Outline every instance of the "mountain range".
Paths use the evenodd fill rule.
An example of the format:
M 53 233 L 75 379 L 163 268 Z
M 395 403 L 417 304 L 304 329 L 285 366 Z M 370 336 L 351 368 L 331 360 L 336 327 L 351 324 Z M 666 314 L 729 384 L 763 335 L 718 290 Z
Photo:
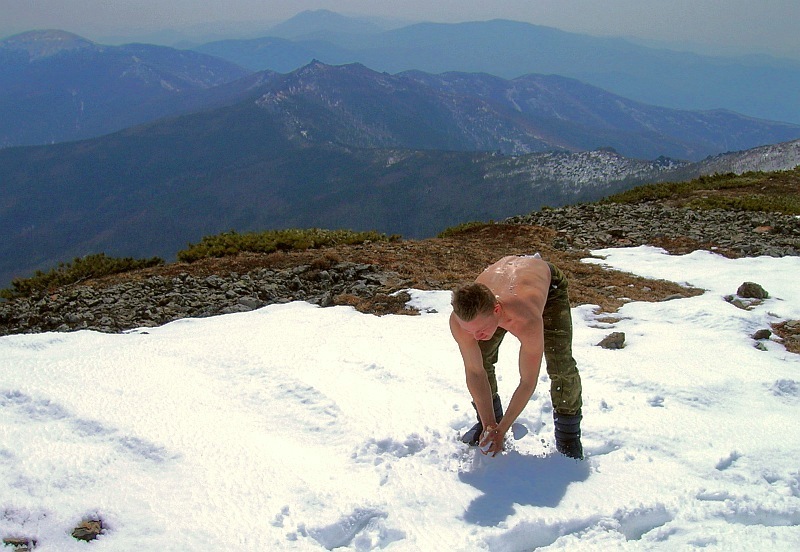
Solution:
M 442 73 L 482 73 L 513 81 L 530 78 L 565 77 L 608 91 L 613 98 L 692 111 L 734 111 L 750 117 L 800 124 L 800 62 L 767 58 L 719 58 L 647 48 L 619 39 L 602 39 L 524 23 L 500 20 L 459 24 L 417 24 L 386 30 L 378 24 L 321 10 L 303 13 L 271 29 L 264 38 L 213 42 L 185 50 L 142 44 L 104 46 L 62 31 L 34 31 L 0 40 L 0 136 L 0 147 L 43 144 L 94 137 L 162 118 L 206 108 L 215 95 L 227 93 L 224 86 L 250 74 L 291 73 L 316 59 L 328 65 L 359 63 L 374 70 L 394 74 L 417 71 L 434 75 Z M 732 143 L 708 154 L 755 145 Z
M 575 79 L 643 103 L 680 109 L 703 110 L 723 108 L 754 117 L 800 124 L 800 61 L 763 56 L 717 57 L 645 47 L 620 38 L 603 38 L 561 31 L 554 28 L 507 20 L 480 21 L 454 24 L 422 23 L 390 29 L 320 10 L 303 13 L 265 33 L 262 38 L 218 41 L 196 46 L 196 50 L 229 60 L 255 71 L 270 69 L 282 73 L 291 72 L 315 59 L 334 65 L 359 62 L 376 71 L 394 73 L 415 70 L 436 74 L 446 72 L 486 73 L 509 79 L 529 74 L 555 74 Z
M 541 208 L 597 199 L 640 183 L 689 177 L 702 171 L 703 162 L 691 163 L 662 156 L 652 161 L 637 160 L 607 147 L 592 151 L 569 151 L 568 142 L 581 135 L 578 114 L 572 124 L 575 136 L 544 133 L 535 127 L 536 117 L 478 96 L 464 97 L 455 92 L 463 79 L 474 79 L 487 97 L 498 79 L 481 75 L 444 75 L 435 78 L 418 73 L 394 76 L 375 72 L 360 65 L 334 67 L 315 62 L 288 75 L 260 74 L 228 86 L 227 98 L 246 98 L 223 107 L 163 119 L 90 140 L 0 150 L 0 176 L 5 190 L 0 210 L 0 230 L 6 238 L 0 246 L 0 283 L 92 252 L 120 256 L 173 258 L 179 250 L 209 234 L 231 230 L 244 231 L 296 227 L 352 228 L 423 238 L 468 220 L 495 220 Z M 779 168 L 792 168 L 798 161 L 799 139 L 750 157 L 783 162 Z M 539 151 L 508 156 L 501 150 L 511 144 Z M 714 173 L 744 154 L 728 154 L 726 162 L 717 157 Z M 638 131 L 645 138 L 659 119 L 655 117 Z M 698 127 L 713 128 L 715 120 L 699 118 Z M 643 105 L 637 118 L 651 113 Z M 552 136 L 558 136 L 562 147 L 556 149 Z M 685 129 L 685 136 L 701 131 Z M 723 137 L 723 126 L 714 132 Z M 606 137 L 618 136 L 609 129 Z
M 294 227 L 317 227 L 374 230 L 413 238 L 426 237 L 464 221 L 498 219 L 542 208 L 596 199 L 640 183 L 683 179 L 714 172 L 787 169 L 798 164 L 800 125 L 753 118 L 726 110 L 692 111 L 650 106 L 568 77 L 530 73 L 510 79 L 485 73 L 405 71 L 390 75 L 357 63 L 333 66 L 316 60 L 290 72 L 253 71 L 205 53 L 145 45 L 103 46 L 60 31 L 29 32 L 0 42 L 0 127 L 0 138 L 7 147 L 0 149 L 0 230 L 6 238 L 0 246 L 0 287 L 17 277 L 87 254 L 102 252 L 116 256 L 173 258 L 178 250 L 210 233 Z M 296 20 L 278 30 L 290 37 L 308 30 L 307 20 Z M 361 27 L 350 31 L 371 36 L 388 32 Z M 323 28 L 315 29 L 315 37 L 328 36 Z
M 234 229 L 241 232 L 286 228 L 345 228 L 398 233 L 410 238 L 431 236 L 448 227 L 472 220 L 497 220 L 547 207 L 593 201 L 643 183 L 678 181 L 716 173 L 790 169 L 800 164 L 800 140 L 715 156 L 696 163 L 679 162 L 664 158 L 653 161 L 632 160 L 607 149 L 587 152 L 545 152 L 512 157 L 494 153 L 359 149 L 328 145 L 320 148 L 293 148 L 284 141 L 259 141 L 264 122 L 257 110 L 236 110 L 233 114 L 252 123 L 250 133 L 228 146 L 226 164 L 216 168 L 206 157 L 224 148 L 228 134 L 207 131 L 231 120 L 209 115 L 211 126 L 189 120 L 175 122 L 173 129 L 161 126 L 116 134 L 111 142 L 71 144 L 29 148 L 32 158 L 16 159 L 13 150 L 0 151 L 0 173 L 15 176 L 0 205 L 0 285 L 5 288 L 14 277 L 22 277 L 97 251 L 116 256 L 175 258 L 176 252 L 206 236 Z M 138 133 L 160 133 L 165 141 L 152 143 Z M 168 134 L 178 133 L 184 142 L 177 150 L 166 149 L 175 145 Z M 246 151 L 236 151 L 243 143 L 252 144 Z M 25 168 L 33 158 L 38 169 Z M 149 162 L 159 156 L 162 162 Z
M 415 149 L 496 150 L 513 155 L 558 149 L 579 151 L 611 146 L 625 156 L 649 159 L 664 155 L 693 161 L 725 151 L 738 150 L 800 138 L 800 125 L 754 119 L 724 110 L 698 112 L 649 106 L 566 77 L 532 74 L 509 80 L 483 73 L 445 73 L 434 75 L 415 70 L 392 75 L 374 71 L 359 63 L 334 67 L 315 61 L 286 75 L 269 71 L 252 73 L 216 58 L 190 51 L 136 44 L 116 47 L 101 46 L 66 32 L 45 31 L 28 33 L 0 41 L 0 108 L 7 116 L 0 119 L 0 143 L 9 146 L 61 142 L 97 136 L 171 116 L 229 106 L 258 95 L 261 106 L 281 113 L 285 124 L 304 128 L 304 133 L 325 129 L 324 139 L 361 147 L 402 147 Z
M 117 46 L 100 45 L 75 35 L 61 31 L 35 31 L 0 40 L 0 147 L 43 144 L 94 137 L 191 109 L 193 91 L 206 90 L 241 78 L 252 72 L 230 62 L 197 52 L 144 44 Z

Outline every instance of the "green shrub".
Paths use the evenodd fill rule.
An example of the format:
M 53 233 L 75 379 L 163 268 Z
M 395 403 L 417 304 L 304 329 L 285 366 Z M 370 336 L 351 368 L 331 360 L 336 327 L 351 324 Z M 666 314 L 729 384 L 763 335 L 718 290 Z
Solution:
M 800 198 L 794 197 L 778 197 L 758 195 L 750 195 L 739 197 L 712 197 L 695 199 L 688 203 L 688 207 L 698 209 L 714 209 L 735 210 L 769 212 L 776 212 L 793 215 L 800 215 Z
M 606 198 L 600 203 L 635 203 L 675 198 L 684 196 L 694 191 L 705 189 L 711 190 L 736 187 L 751 184 L 744 184 L 732 173 L 722 175 L 702 176 L 691 181 L 679 182 L 672 182 L 642 185 Z
M 374 231 L 358 232 L 346 230 L 290 229 L 246 233 L 227 232 L 212 236 L 205 236 L 198 244 L 190 244 L 187 249 L 177 252 L 178 261 L 190 263 L 205 258 L 232 256 L 243 252 L 260 253 L 271 253 L 277 251 L 285 251 L 315 249 L 328 246 L 362 244 L 367 242 L 396 241 L 401 238 L 396 235 L 388 236 Z
M 651 201 L 671 200 L 692 208 L 703 209 L 720 209 L 777 212 L 788 214 L 800 214 L 800 200 L 797 193 L 800 176 L 800 167 L 791 170 L 770 172 L 749 172 L 738 175 L 731 173 L 702 176 L 689 181 L 651 184 L 636 187 L 603 199 L 599 203 L 637 203 Z M 725 190 L 736 190 L 736 192 L 726 195 Z
M 92 278 L 160 265 L 164 264 L 163 259 L 156 257 L 149 259 L 119 258 L 109 257 L 101 253 L 74 259 L 72 263 L 62 263 L 47 272 L 37 271 L 30 278 L 19 278 L 12 280 L 10 288 L 0 290 L 0 297 L 7 299 L 29 296 L 42 291 L 79 282 Z
M 469 221 L 455 226 L 449 227 L 440 232 L 437 237 L 442 238 L 454 237 L 465 232 L 493 224 L 493 221 L 486 222 L 484 221 Z

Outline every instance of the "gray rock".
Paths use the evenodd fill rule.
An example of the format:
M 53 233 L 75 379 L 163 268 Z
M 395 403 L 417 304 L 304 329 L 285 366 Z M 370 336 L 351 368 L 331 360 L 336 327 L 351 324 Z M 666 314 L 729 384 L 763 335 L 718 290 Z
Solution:
M 759 284 L 752 282 L 745 282 L 737 289 L 737 294 L 739 297 L 746 298 L 765 299 L 769 297 L 768 292 Z
M 763 340 L 768 339 L 771 337 L 772 333 L 769 329 L 761 329 L 757 331 L 756 331 L 753 336 L 752 336 L 754 340 Z
M 667 206 L 657 203 L 645 203 L 632 205 L 609 203 L 605 204 L 583 204 L 543 210 L 509 218 L 503 222 L 544 226 L 555 229 L 559 234 L 555 244 L 558 249 L 580 248 L 589 249 L 611 246 L 645 245 L 655 237 L 681 239 L 689 237 L 701 243 L 712 243 L 726 247 L 746 256 L 770 255 L 775 256 L 800 256 L 800 218 L 789 215 L 723 210 L 697 210 Z M 771 227 L 770 232 L 756 232 L 755 229 Z
M 89 541 L 94 540 L 102 533 L 103 527 L 102 521 L 98 520 L 84 520 L 73 529 L 72 535 L 76 540 Z
M 212 316 L 222 314 L 249 311 L 270 304 L 304 300 L 324 306 L 334 305 L 336 295 L 347 294 L 369 297 L 383 290 L 382 283 L 391 280 L 397 274 L 381 272 L 375 265 L 340 263 L 325 270 L 326 276 L 306 265 L 283 270 L 259 269 L 247 274 L 222 274 L 196 279 L 186 274 L 168 278 L 155 277 L 142 281 L 129 281 L 100 290 L 83 285 L 78 285 L 62 290 L 52 296 L 44 294 L 0 303 L 0 335 L 49 331 L 69 331 L 88 329 L 105 332 L 120 332 L 135 328 L 157 326 L 180 318 Z
M 373 265 L 341 263 L 321 271 L 303 265 L 281 270 L 261 268 L 246 274 L 218 274 L 198 279 L 185 272 L 173 277 L 152 277 L 142 281 L 125 282 L 103 290 L 77 285 L 50 293 L 0 303 L 0 335 L 49 331 L 70 331 L 81 329 L 115 332 L 162 324 L 179 318 L 213 316 L 227 309 L 248 309 L 300 299 L 326 306 L 334 304 L 335 296 L 342 294 L 372 297 L 397 275 L 381 271 Z M 544 210 L 508 219 L 503 222 L 547 226 L 557 231 L 555 246 L 561 250 L 640 245 L 651 243 L 655 238 L 683 239 L 688 236 L 701 243 L 712 243 L 729 248 L 742 255 L 800 256 L 800 218 L 787 215 L 718 210 L 698 210 L 670 207 L 656 203 L 630 205 L 610 204 L 584 204 Z M 759 298 L 731 296 L 728 300 L 740 308 L 751 308 Z
M 262 303 L 258 298 L 250 297 L 242 297 L 238 299 L 238 303 L 249 310 L 253 310 L 259 308 Z
M 614 350 L 624 348 L 625 338 L 625 332 L 613 332 L 607 336 L 597 344 L 602 348 Z

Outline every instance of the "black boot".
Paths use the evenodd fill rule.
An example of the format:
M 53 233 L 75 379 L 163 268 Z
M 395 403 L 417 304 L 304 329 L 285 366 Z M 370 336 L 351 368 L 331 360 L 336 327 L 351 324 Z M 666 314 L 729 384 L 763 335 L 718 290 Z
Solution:
M 461 441 L 475 447 L 478 443 L 483 430 L 483 425 L 478 414 L 478 420 L 476 424 L 462 436 Z M 503 409 L 499 395 L 493 395 L 493 406 L 496 422 L 500 422 L 503 416 Z M 475 404 L 473 401 L 472 405 L 475 409 Z
M 554 412 L 556 447 L 558 451 L 568 457 L 580 460 L 584 459 L 582 444 L 580 440 L 581 435 L 580 424 L 582 417 L 580 409 L 576 415 L 567 415 Z

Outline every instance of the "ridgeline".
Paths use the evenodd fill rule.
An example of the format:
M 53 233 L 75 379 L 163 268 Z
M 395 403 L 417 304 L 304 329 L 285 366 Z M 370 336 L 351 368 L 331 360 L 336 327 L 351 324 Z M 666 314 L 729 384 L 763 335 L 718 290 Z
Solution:
M 53 278 L 53 274 L 70 270 L 68 265 L 18 281 L 4 293 L 8 300 L 0 304 L 0 335 L 86 329 L 115 332 L 164 324 L 177 319 L 246 311 L 275 303 L 302 300 L 323 306 L 352 305 L 363 312 L 416 314 L 405 307 L 404 288 L 445 289 L 474 278 L 485 266 L 503 255 L 538 252 L 561 267 L 570 278 L 572 304 L 594 304 L 602 311 L 612 313 L 628 300 L 658 301 L 702 292 L 667 282 L 656 282 L 580 262 L 595 248 L 655 245 L 677 255 L 704 248 L 731 257 L 754 256 L 796 256 L 800 254 L 800 167 L 790 171 L 704 177 L 689 182 L 643 186 L 598 202 L 537 211 L 500 222 L 473 222 L 449 229 L 434 239 L 408 240 L 371 233 L 329 233 L 313 230 L 268 234 L 285 236 L 277 248 L 257 250 L 245 244 L 270 242 L 264 237 L 226 234 L 227 246 L 185 256 L 190 262 L 136 264 L 122 263 L 124 271 L 94 275 L 83 272 L 73 282 Z M 36 285 L 36 279 L 49 278 L 45 285 Z M 209 237 L 204 242 L 217 243 L 220 237 Z M 332 241 L 319 236 L 338 236 Z

